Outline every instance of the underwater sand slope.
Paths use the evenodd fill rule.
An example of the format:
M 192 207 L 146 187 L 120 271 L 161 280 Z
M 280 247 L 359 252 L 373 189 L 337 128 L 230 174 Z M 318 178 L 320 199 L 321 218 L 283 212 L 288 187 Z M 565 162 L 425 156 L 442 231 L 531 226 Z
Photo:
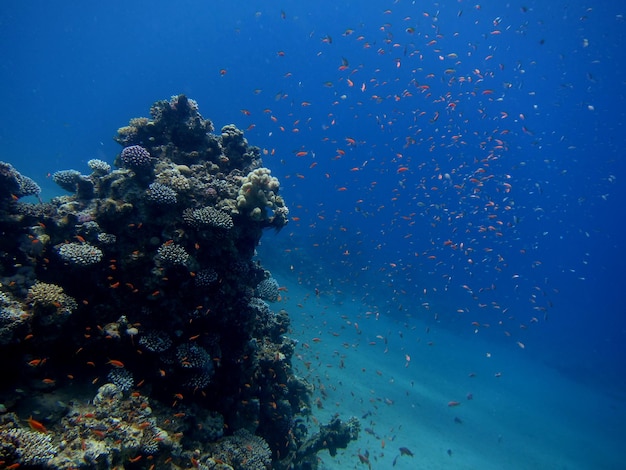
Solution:
M 383 316 L 365 315 L 368 308 L 355 299 L 334 305 L 331 298 L 316 297 L 304 287 L 287 283 L 289 291 L 284 303 L 293 314 L 295 335 L 300 341 L 295 353 L 295 368 L 316 387 L 312 401 L 318 405 L 317 416 L 340 414 L 362 418 L 362 431 L 358 440 L 334 459 L 322 457 L 327 468 L 461 469 L 556 469 L 620 468 L 621 460 L 616 450 L 625 431 L 626 413 L 622 404 L 597 389 L 568 379 L 546 366 L 532 362 L 521 350 L 490 344 L 478 336 L 460 337 L 441 328 L 431 329 L 427 341 L 423 332 L 427 328 L 417 320 L 411 320 L 410 329 Z M 273 268 L 279 279 L 289 281 L 289 274 Z M 403 340 L 395 333 L 405 330 Z M 406 354 L 412 357 L 407 367 Z M 381 341 L 390 332 L 389 341 Z M 412 457 L 401 449 L 411 450 Z

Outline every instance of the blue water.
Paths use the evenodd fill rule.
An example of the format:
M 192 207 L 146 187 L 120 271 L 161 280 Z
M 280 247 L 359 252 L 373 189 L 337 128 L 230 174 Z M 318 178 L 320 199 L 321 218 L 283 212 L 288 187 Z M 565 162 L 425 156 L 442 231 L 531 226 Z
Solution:
M 316 287 L 331 317 L 371 310 L 404 340 L 434 334 L 450 335 L 436 356 L 472 357 L 472 340 L 478 336 L 485 346 L 504 351 L 503 373 L 516 374 L 529 385 L 529 395 L 541 395 L 542 382 L 527 381 L 536 365 L 552 379 L 565 379 L 616 401 L 612 412 L 623 415 L 626 392 L 626 322 L 624 261 L 625 142 L 624 88 L 626 76 L 623 60 L 626 9 L 622 2 L 524 2 L 476 1 L 436 2 L 163 1 L 146 2 L 34 2 L 5 1 L 0 8 L 0 97 L 0 157 L 42 185 L 44 199 L 60 193 L 48 175 L 60 169 L 86 170 L 86 161 L 96 157 L 112 163 L 120 149 L 111 136 L 132 117 L 147 116 L 151 103 L 182 92 L 199 103 L 201 113 L 219 128 L 232 122 L 245 131 L 249 142 L 268 151 L 263 163 L 278 177 L 293 220 L 278 234 L 266 233 L 258 255 L 284 284 L 313 297 Z M 405 370 L 405 360 L 384 364 L 386 376 Z M 320 310 L 311 309 L 303 322 L 323 325 Z M 598 469 L 614 460 L 598 451 Z M 376 328 L 360 324 L 376 342 Z M 323 342 L 313 346 L 323 353 L 333 351 Z M 344 458 L 357 466 L 355 449 Z M 319 328 L 332 342 L 331 328 Z M 292 316 L 301 314 L 294 299 Z M 420 425 L 411 418 L 403 428 Z

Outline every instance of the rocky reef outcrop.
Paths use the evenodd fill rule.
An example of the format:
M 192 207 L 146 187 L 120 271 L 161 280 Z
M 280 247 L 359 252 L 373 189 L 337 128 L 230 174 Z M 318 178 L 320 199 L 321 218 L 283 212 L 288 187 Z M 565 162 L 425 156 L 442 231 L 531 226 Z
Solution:
M 279 193 L 280 183 L 262 164 L 259 148 L 250 146 L 240 130 L 230 124 L 215 136 L 212 122 L 201 116 L 196 102 L 182 95 L 153 104 L 150 118 L 137 118 L 118 130 L 116 139 L 123 147 L 113 167 L 102 160 L 90 160 L 86 169 L 57 170 L 52 179 L 68 194 L 44 203 L 25 203 L 20 198 L 40 193 L 38 185 L 6 163 L 0 163 L 0 233 L 0 354 L 12 360 L 0 363 L 3 378 L 0 396 L 4 414 L 0 424 L 0 456 L 5 463 L 60 468 L 108 468 L 128 464 L 135 468 L 264 468 L 315 468 L 317 451 L 346 445 L 359 429 L 353 422 L 347 435 L 339 424 L 319 432 L 343 432 L 342 438 L 311 440 L 303 423 L 310 412 L 310 384 L 295 374 L 290 365 L 296 342 L 290 338 L 288 312 L 274 311 L 267 301 L 276 300 L 277 283 L 253 256 L 265 228 L 281 229 L 288 221 L 288 208 Z M 33 396 L 65 396 L 69 403 L 53 412 L 46 408 L 25 424 L 23 413 L 33 406 Z M 87 406 L 72 398 L 79 390 L 91 400 Z M 37 457 L 24 457 L 33 445 L 41 450 Z

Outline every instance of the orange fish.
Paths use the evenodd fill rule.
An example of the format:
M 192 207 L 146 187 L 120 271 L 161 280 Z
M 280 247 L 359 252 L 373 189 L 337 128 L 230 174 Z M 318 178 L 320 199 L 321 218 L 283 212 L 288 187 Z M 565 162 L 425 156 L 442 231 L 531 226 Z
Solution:
M 31 429 L 43 433 L 47 433 L 47 429 L 41 422 L 34 420 L 31 415 L 31 417 L 29 417 L 27 421 Z
M 44 364 L 46 360 L 45 358 L 41 359 L 34 359 L 28 362 L 27 364 L 32 367 L 36 367 Z
M 124 363 L 118 360 L 110 360 L 106 363 L 111 365 L 117 368 L 125 368 Z

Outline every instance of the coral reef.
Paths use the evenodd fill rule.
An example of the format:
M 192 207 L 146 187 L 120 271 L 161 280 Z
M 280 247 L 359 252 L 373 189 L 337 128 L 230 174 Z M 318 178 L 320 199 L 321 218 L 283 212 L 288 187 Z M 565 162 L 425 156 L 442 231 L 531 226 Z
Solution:
M 148 151 L 144 148 L 138 145 L 133 145 L 124 148 L 120 155 L 121 166 L 136 170 L 140 170 L 143 168 L 151 167 L 153 163 L 153 159 Z
M 27 420 L 32 430 L 21 427 L 19 418 L 10 412 L 0 418 L 0 457 L 5 464 L 38 465 L 44 468 L 67 469 L 79 468 L 90 469 L 108 469 L 124 463 L 133 463 L 146 456 L 151 456 L 162 450 L 172 451 L 180 448 L 180 435 L 171 436 L 167 431 L 157 425 L 157 420 L 147 398 L 137 393 L 125 394 L 123 390 L 113 383 L 108 383 L 100 387 L 91 404 L 73 404 L 64 410 L 64 417 L 52 426 L 48 426 L 31 418 Z
M 26 176 L 21 175 L 13 166 L 5 162 L 0 162 L 0 201 L 19 198 L 26 196 L 33 195 L 37 196 L 40 194 L 41 190 L 40 186 L 32 179 Z
M 237 198 L 237 208 L 245 213 L 252 219 L 258 221 L 265 221 L 269 225 L 279 228 L 283 226 L 286 222 L 289 211 L 285 205 L 282 197 L 277 194 L 279 186 L 277 178 L 271 176 L 271 171 L 266 168 L 257 168 L 248 174 L 244 179 L 239 191 Z
M 104 253 L 98 248 L 88 243 L 77 243 L 73 242 L 61 245 L 58 249 L 58 254 L 61 259 L 69 265 L 80 267 L 88 267 L 101 261 Z
M 149 351 L 153 353 L 159 353 L 164 352 L 171 348 L 173 342 L 171 338 L 165 332 L 152 330 L 154 331 L 149 331 L 142 335 L 139 341 L 139 345 Z
M 189 260 L 190 256 L 187 252 L 184 247 L 175 243 L 170 243 L 166 242 L 158 248 L 155 258 L 155 261 L 162 266 L 174 266 L 178 265 L 185 266 Z
M 131 390 L 135 383 L 134 378 L 131 372 L 126 369 L 122 368 L 113 368 L 107 376 L 107 380 L 111 383 L 115 385 L 120 391 L 125 392 Z
M 270 469 L 272 461 L 271 456 L 271 451 L 268 444 L 262 438 L 253 435 L 245 429 L 240 429 L 231 436 L 224 437 L 211 446 L 211 455 L 210 459 L 223 461 L 234 468 L 245 470 L 263 470 Z
M 106 162 L 99 159 L 91 159 L 86 163 L 89 167 L 95 174 L 99 176 L 103 176 L 107 174 L 111 171 L 111 165 Z
M 150 184 L 146 193 L 147 196 L 150 201 L 156 204 L 163 205 L 171 205 L 176 204 L 177 200 L 177 194 L 175 190 L 164 184 L 158 182 L 154 182 Z
M 58 453 L 58 449 L 52 444 L 51 436 L 41 432 L 28 430 L 21 428 L 13 428 L 5 430 L 0 430 L 0 459 L 5 461 L 14 459 L 17 463 L 27 465 L 38 465 L 47 464 Z
M 357 439 L 360 428 L 360 424 L 356 418 L 352 418 L 345 423 L 336 417 L 327 425 L 322 425 L 319 432 L 315 434 L 301 444 L 297 452 L 298 456 L 303 457 L 306 455 L 313 455 L 323 449 L 328 449 L 331 456 L 336 455 L 338 448 L 345 448 L 351 440 Z
M 189 468 L 279 468 L 284 461 L 294 468 L 315 468 L 314 451 L 345 446 L 349 440 L 329 437 L 302 453 L 307 434 L 302 416 L 311 413 L 309 384 L 291 371 L 295 342 L 289 336 L 289 317 L 285 311 L 274 313 L 265 300 L 277 301 L 279 287 L 270 274 L 253 257 L 265 228 L 281 229 L 287 222 L 288 209 L 279 193 L 279 183 L 261 163 L 259 148 L 250 146 L 236 126 L 226 125 L 219 136 L 212 134 L 213 124 L 201 116 L 196 102 L 181 95 L 153 104 L 150 118 L 136 118 L 119 130 L 116 139 L 123 147 L 113 169 L 102 160 L 90 160 L 88 176 L 74 170 L 60 170 L 52 179 L 70 194 L 39 204 L 20 202 L 20 196 L 39 193 L 34 182 L 0 161 L 0 232 L 11 235 L 0 237 L 0 354 L 14 360 L 1 362 L 0 403 L 6 404 L 8 413 L 0 414 L 0 451 L 6 464 L 30 465 L 23 449 L 41 439 L 40 465 L 58 468 L 108 468 L 128 464 L 130 468 Z M 79 391 L 92 395 L 65 399 L 70 405 L 55 413 L 41 412 L 47 432 L 40 436 L 22 426 L 34 396 Z M 90 405 L 86 404 L 104 381 Z
M 195 286 L 201 288 L 205 288 L 211 285 L 217 281 L 219 277 L 216 271 L 212 267 L 207 267 L 197 272 L 195 278 Z
M 86 176 L 85 176 L 76 170 L 69 169 L 71 170 L 64 170 L 56 171 L 52 176 L 53 181 L 63 189 L 72 193 L 76 192 L 77 198 L 86 199 L 93 197 L 93 182 Z
M 65 294 L 62 287 L 54 284 L 50 284 L 42 282 L 37 282 L 29 288 L 27 299 L 31 304 L 35 313 L 48 313 L 53 312 L 59 315 L 65 314 L 69 316 L 77 307 L 77 303 L 72 297 Z
M 28 330 L 29 318 L 29 314 L 25 312 L 21 303 L 17 301 L 9 294 L 0 291 L 0 345 L 6 345 L 19 340 L 20 335 L 24 336 Z
M 279 293 L 279 286 L 277 281 L 273 278 L 269 277 L 269 278 L 262 280 L 256 287 L 256 295 L 260 298 L 267 301 L 274 302 L 278 301 Z
M 210 206 L 197 209 L 186 209 L 183 213 L 183 221 L 194 228 L 201 228 L 204 226 L 209 226 L 217 228 L 222 228 L 228 230 L 233 228 L 234 224 L 231 216 Z

